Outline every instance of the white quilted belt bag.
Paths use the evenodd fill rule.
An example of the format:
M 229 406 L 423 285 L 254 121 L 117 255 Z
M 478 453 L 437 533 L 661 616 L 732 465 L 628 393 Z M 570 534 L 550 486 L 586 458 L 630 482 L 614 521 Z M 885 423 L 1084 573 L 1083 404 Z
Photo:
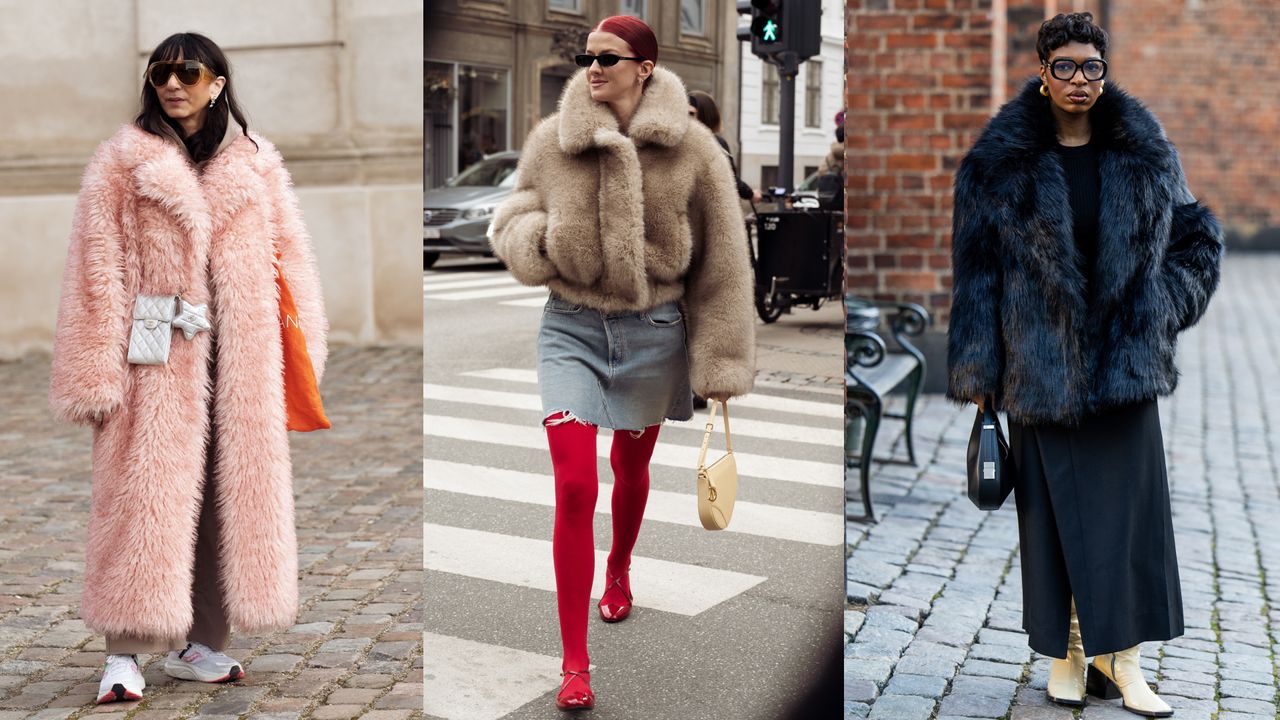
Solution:
M 138 295 L 134 306 L 128 354 L 128 363 L 148 365 L 166 364 L 169 356 L 174 326 L 181 328 L 189 341 L 198 332 L 212 330 L 206 315 L 206 304 L 192 305 L 183 300 L 180 295 Z

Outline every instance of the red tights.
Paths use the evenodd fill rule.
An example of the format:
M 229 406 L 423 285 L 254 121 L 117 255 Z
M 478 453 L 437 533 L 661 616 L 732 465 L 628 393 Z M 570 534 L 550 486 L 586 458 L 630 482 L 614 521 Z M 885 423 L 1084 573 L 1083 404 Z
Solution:
M 553 534 L 553 553 L 557 590 L 557 601 L 563 650 L 562 670 L 585 670 L 590 666 L 586 640 L 594 564 L 593 522 L 598 493 L 596 446 L 597 426 L 574 419 L 564 420 L 564 414 L 558 413 L 547 419 L 546 429 L 555 478 L 555 518 Z M 660 427 L 654 424 L 637 436 L 626 430 L 615 430 L 610 457 L 615 482 L 611 500 L 613 537 L 606 568 L 607 578 L 612 579 L 626 573 L 642 521 L 649 489 L 649 465 Z M 629 594 L 629 584 L 625 579 L 621 584 Z

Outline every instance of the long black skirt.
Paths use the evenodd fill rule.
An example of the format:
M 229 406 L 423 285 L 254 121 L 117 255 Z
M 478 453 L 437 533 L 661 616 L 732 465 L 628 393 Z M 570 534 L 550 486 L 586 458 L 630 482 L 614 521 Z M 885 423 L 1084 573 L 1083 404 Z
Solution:
M 1184 633 L 1182 603 L 1163 444 L 1157 402 L 1152 400 L 1106 410 L 1087 418 L 1077 427 L 1009 423 L 1010 454 L 1016 466 L 1014 491 L 1018 517 L 1023 587 L 1023 622 L 1032 650 L 1050 657 L 1065 658 L 1071 600 L 1074 595 L 1085 653 L 1088 657 L 1125 649 L 1146 641 L 1171 639 Z

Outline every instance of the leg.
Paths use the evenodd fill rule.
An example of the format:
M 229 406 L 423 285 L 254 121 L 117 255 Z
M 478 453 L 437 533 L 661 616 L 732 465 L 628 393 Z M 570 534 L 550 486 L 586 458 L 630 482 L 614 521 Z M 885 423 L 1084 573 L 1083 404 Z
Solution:
M 611 451 L 611 464 L 615 481 L 611 502 L 613 531 L 613 538 L 606 569 L 605 586 L 599 605 L 602 618 L 610 622 L 624 620 L 631 610 L 631 592 L 628 573 L 633 549 L 641 526 L 649 489 L 649 464 L 661 425 L 653 425 L 639 432 L 621 430 L 615 431 Z
M 544 423 L 547 434 L 555 481 L 555 518 L 553 534 L 553 557 L 556 577 L 558 610 L 564 655 L 561 669 L 568 671 L 585 671 L 589 666 L 587 647 L 587 620 L 594 563 L 593 520 L 598 490 L 595 447 L 597 430 L 595 425 L 579 421 L 567 413 L 550 416 Z
M 201 643 L 217 651 L 223 651 L 228 644 L 230 633 L 229 621 L 226 615 L 221 586 L 219 582 L 219 543 L 221 527 L 214 498 L 215 494 L 214 452 L 211 445 L 207 462 L 206 481 L 197 532 L 192 593 L 193 623 L 187 637 L 188 641 Z
M 661 425 L 652 425 L 637 436 L 627 431 L 615 431 L 611 451 L 611 464 L 615 481 L 611 502 L 613 521 L 613 539 L 606 570 L 613 577 L 619 577 L 627 571 L 631 555 L 642 521 L 650 485 L 649 464 L 659 433 Z
M 916 462 L 913 440 L 913 421 L 916 401 L 923 388 L 925 367 L 923 361 L 913 372 L 908 379 L 907 395 L 905 413 L 905 437 L 909 462 L 914 466 Z

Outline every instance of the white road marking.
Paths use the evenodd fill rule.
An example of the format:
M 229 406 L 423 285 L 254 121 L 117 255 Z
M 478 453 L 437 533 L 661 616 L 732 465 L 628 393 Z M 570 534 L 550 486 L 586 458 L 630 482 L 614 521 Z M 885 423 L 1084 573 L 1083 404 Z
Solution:
M 784 481 L 828 487 L 844 488 L 844 468 L 842 451 L 826 450 L 832 459 L 826 462 L 761 455 L 735 451 L 734 455 L 740 476 Z M 424 414 L 423 419 L 424 435 L 473 442 L 491 443 L 507 446 L 547 450 L 545 431 L 540 425 L 524 425 Z M 650 464 L 686 469 L 693 478 L 699 447 L 668 444 L 660 441 L 656 446 Z M 610 443 L 602 441 L 609 431 L 601 430 L 602 440 L 596 444 L 598 457 L 609 457 Z M 718 443 L 709 450 L 708 461 L 719 457 L 723 452 Z M 717 435 L 712 442 L 722 442 L 722 435 Z
M 844 448 L 843 429 L 814 427 L 730 416 L 730 426 L 734 435 Z M 424 400 L 429 400 L 525 410 L 542 410 L 541 398 L 535 394 L 511 392 L 423 383 Z M 667 421 L 665 425 L 702 431 L 706 423 L 706 412 L 695 413 L 695 417 L 687 421 Z M 716 420 L 717 433 L 723 430 L 723 421 Z
M 428 459 L 424 463 L 424 489 L 554 507 L 554 478 L 549 475 Z M 743 501 L 740 496 L 736 502 L 731 522 L 725 531 L 827 546 L 835 546 L 844 543 L 845 522 L 842 499 L 837 513 L 825 513 Z M 644 515 L 647 520 L 699 527 L 692 478 L 688 493 L 650 490 Z M 612 484 L 601 482 L 595 512 L 611 515 Z
M 731 407 L 746 407 L 822 417 L 844 419 L 844 409 L 839 400 L 821 402 L 809 400 L 801 400 L 755 392 L 729 400 Z M 537 375 L 535 370 L 508 368 L 494 368 L 485 370 L 464 372 L 460 374 L 465 376 L 504 381 L 537 384 Z M 769 387 L 790 387 L 784 383 L 772 383 Z M 762 386 L 765 382 L 757 380 L 757 386 Z M 792 388 L 806 390 L 811 388 Z
M 559 689 L 561 660 L 555 657 L 428 632 L 424 636 L 424 655 L 429 659 L 424 670 L 425 713 L 430 716 L 454 720 L 496 720 L 545 694 Z
M 541 294 L 545 295 L 545 289 L 540 287 L 529 287 L 521 285 L 513 285 L 505 287 L 480 289 L 476 290 L 465 290 L 453 292 L 437 293 L 433 291 L 424 296 L 427 300 L 459 301 L 481 299 L 514 295 Z
M 441 572 L 548 591 L 555 591 L 555 578 L 552 557 L 551 542 L 450 526 L 427 523 L 424 527 L 426 570 Z M 635 606 L 688 616 L 695 616 L 746 591 L 764 581 L 765 577 L 644 557 L 632 556 L 631 572 Z M 596 572 L 593 579 L 592 598 L 599 598 L 604 588 L 603 572 Z M 607 560 L 608 551 L 596 550 L 596 567 L 603 568 Z

